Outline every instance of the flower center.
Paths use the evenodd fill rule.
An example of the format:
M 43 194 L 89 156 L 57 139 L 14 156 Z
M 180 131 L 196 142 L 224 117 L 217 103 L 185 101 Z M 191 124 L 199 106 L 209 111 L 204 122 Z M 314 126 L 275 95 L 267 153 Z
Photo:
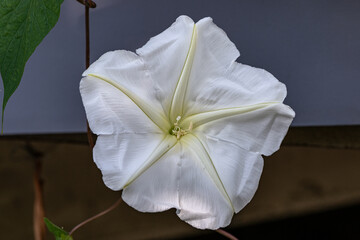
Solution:
M 183 136 L 187 134 L 192 130 L 193 126 L 192 122 L 190 122 L 188 129 L 182 129 L 179 125 L 179 121 L 181 120 L 181 116 L 179 116 L 176 118 L 176 122 L 174 123 L 174 127 L 171 129 L 170 134 L 175 135 L 178 140 Z

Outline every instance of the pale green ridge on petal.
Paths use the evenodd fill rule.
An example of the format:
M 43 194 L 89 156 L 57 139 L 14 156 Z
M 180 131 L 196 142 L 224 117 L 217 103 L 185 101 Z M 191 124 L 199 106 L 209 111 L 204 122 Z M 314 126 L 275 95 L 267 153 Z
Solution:
M 197 131 L 196 135 L 202 142 L 211 157 L 215 167 L 233 203 L 236 213 L 240 211 L 253 197 L 257 189 L 263 166 L 263 160 L 259 152 L 253 152 L 243 148 L 236 143 L 209 136 Z
M 279 149 L 281 143 L 291 123 L 294 116 L 293 110 L 288 106 L 281 103 L 274 104 L 247 113 L 235 115 L 209 122 L 198 127 L 192 131 L 195 134 L 204 134 L 209 137 L 226 141 L 233 143 L 249 151 L 260 153 L 267 156 L 270 155 Z
M 157 146 L 163 141 L 164 137 L 163 133 L 119 133 L 121 134 L 99 135 L 96 141 L 96 144 L 93 150 L 93 158 L 96 165 L 101 170 L 103 181 L 107 187 L 115 191 L 121 190 L 133 175 L 144 163 L 152 153 Z
M 177 83 L 171 103 L 169 114 L 171 115 L 169 116 L 170 122 L 175 122 L 177 117 L 183 115 L 184 102 L 187 88 L 190 75 L 192 67 L 193 61 L 195 55 L 196 43 L 197 34 L 196 25 L 194 25 L 193 30 L 192 36 L 188 52 L 181 72 Z
M 161 33 L 153 37 L 142 47 L 136 50 L 136 52 L 143 62 L 149 76 L 153 81 L 153 91 L 154 89 L 156 98 L 161 104 L 167 117 L 169 117 L 169 113 L 173 94 L 175 89 L 186 58 L 191 40 L 194 24 L 193 20 L 186 16 L 179 16 L 172 25 Z
M 178 191 L 180 173 L 178 164 L 181 162 L 181 144 L 176 144 L 174 146 L 149 168 L 135 179 L 130 185 L 123 189 L 122 194 L 123 200 L 130 206 L 141 212 L 158 212 L 167 210 L 171 208 L 179 209 L 179 189 Z
M 188 126 L 192 124 L 193 128 L 195 128 L 212 121 L 218 120 L 223 118 L 250 112 L 270 106 L 270 105 L 279 104 L 279 102 L 266 102 L 262 103 L 239 107 L 227 108 L 210 111 L 195 114 L 188 116 L 183 120 L 182 125 L 184 126 Z
M 92 74 L 88 74 L 88 76 L 92 76 L 106 82 L 110 84 L 119 90 L 132 100 L 144 113 L 147 117 L 165 133 L 167 133 L 171 127 L 169 123 L 166 119 L 164 115 L 161 111 L 157 111 L 155 108 L 144 101 L 139 97 L 135 94 L 124 87 L 113 81 L 98 75 Z
M 204 166 L 210 177 L 213 181 L 217 188 L 221 193 L 227 201 L 235 213 L 235 209 L 227 191 L 225 188 L 223 183 L 219 176 L 219 175 L 209 154 L 204 146 L 202 142 L 196 135 L 192 134 L 188 134 L 180 139 L 181 143 L 185 145 L 188 150 L 193 151 L 196 157 L 197 156 Z
M 172 148 L 176 145 L 177 141 L 176 137 L 172 135 L 166 135 L 159 145 L 158 145 L 148 158 L 138 170 L 132 175 L 128 181 L 124 186 L 125 189 L 128 185 L 129 185 L 139 176 L 149 168 L 156 162 L 166 153 Z
M 128 133 L 149 133 L 164 134 L 164 132 L 154 124 L 134 102 L 125 94 L 106 82 L 92 76 L 85 76 L 80 82 L 79 88 L 89 125 L 93 132 L 98 135 L 106 135 Z

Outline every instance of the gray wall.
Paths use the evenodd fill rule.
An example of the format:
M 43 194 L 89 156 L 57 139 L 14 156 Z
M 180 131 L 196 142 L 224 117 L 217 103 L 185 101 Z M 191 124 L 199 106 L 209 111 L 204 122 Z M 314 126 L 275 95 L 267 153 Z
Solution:
M 118 49 L 134 50 L 146 43 L 148 39 L 165 29 L 181 14 L 188 15 L 196 21 L 206 16 L 211 16 L 219 27 L 223 28 L 240 51 L 239 62 L 266 69 L 288 86 L 288 96 L 285 102 L 295 110 L 297 114 L 293 126 L 326 125 L 339 125 L 360 124 L 360 33 L 359 29 L 360 17 L 360 1 L 310 0 L 275 1 L 245 0 L 241 1 L 227 0 L 97 0 L 98 7 L 91 11 L 91 61 L 95 60 L 106 51 Z M 83 7 L 74 0 L 64 0 L 59 22 L 36 50 L 26 66 L 22 82 L 7 106 L 5 118 L 5 134 L 35 133 L 78 132 L 85 131 L 85 117 L 78 89 L 81 74 L 84 68 L 84 24 Z

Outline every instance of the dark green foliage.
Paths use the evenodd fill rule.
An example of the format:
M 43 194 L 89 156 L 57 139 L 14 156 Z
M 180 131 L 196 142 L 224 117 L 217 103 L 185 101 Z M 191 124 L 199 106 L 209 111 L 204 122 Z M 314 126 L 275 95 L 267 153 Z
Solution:
M 60 6 L 64 0 L 0 0 L 0 72 L 2 77 L 4 88 L 4 93 L 2 109 L 2 121 L 3 123 L 4 112 L 7 102 L 18 86 L 24 71 L 25 64 L 35 49 L 54 26 L 58 20 L 60 12 Z

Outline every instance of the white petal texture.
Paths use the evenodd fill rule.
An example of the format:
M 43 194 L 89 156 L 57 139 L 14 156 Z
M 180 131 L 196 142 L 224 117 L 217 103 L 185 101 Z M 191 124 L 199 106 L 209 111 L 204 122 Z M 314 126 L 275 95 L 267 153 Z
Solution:
M 216 229 L 230 225 L 233 214 L 238 212 L 251 200 L 257 188 L 263 167 L 262 155 L 269 155 L 278 150 L 295 114 L 291 108 L 282 103 L 286 95 L 286 87 L 267 71 L 234 62 L 240 55 L 235 46 L 228 38 L 225 32 L 215 25 L 211 18 L 204 18 L 195 24 L 188 16 L 181 16 L 168 29 L 151 39 L 141 48 L 134 53 L 126 51 L 115 51 L 106 53 L 84 72 L 80 85 L 80 90 L 90 127 L 99 136 L 93 151 L 94 161 L 102 172 L 104 183 L 113 190 L 123 190 L 122 196 L 125 202 L 139 211 L 148 212 L 156 212 L 176 208 L 178 217 L 197 228 L 204 229 Z
M 172 96 L 182 71 L 188 52 L 192 37 L 194 26 L 194 22 L 188 17 L 184 16 L 180 16 L 173 25 L 160 34 L 150 39 L 146 45 L 136 51 L 139 56 L 145 61 L 151 76 L 156 81 L 153 87 L 157 93 L 157 99 L 162 102 L 165 113 L 168 115 L 172 98 L 168 96 Z

